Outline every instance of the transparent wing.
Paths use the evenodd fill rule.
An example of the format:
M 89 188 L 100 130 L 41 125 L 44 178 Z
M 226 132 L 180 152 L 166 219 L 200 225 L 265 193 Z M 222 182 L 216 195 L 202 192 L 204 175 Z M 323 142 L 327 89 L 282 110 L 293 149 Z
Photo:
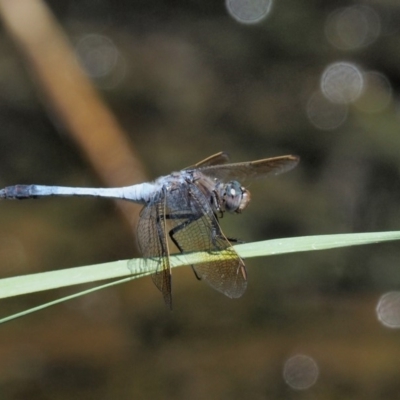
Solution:
M 158 289 L 162 292 L 164 300 L 167 306 L 172 310 L 171 276 L 166 226 L 165 209 L 166 209 L 165 192 L 161 191 L 159 195 L 148 205 L 141 211 L 138 227 L 138 239 L 139 247 L 144 258 L 149 258 L 158 263 L 157 270 L 152 276 L 153 281 Z
M 247 276 L 244 263 L 222 232 L 215 216 L 206 197 L 195 184 L 186 183 L 184 190 L 176 190 L 168 193 L 167 202 L 167 211 L 170 229 L 169 234 L 172 240 L 181 252 L 187 252 L 204 251 L 211 254 L 215 252 L 215 260 L 211 262 L 205 257 L 204 262 L 192 266 L 197 277 L 204 280 L 213 288 L 232 298 L 240 297 L 244 292 L 247 286 Z
M 203 160 L 189 167 L 185 168 L 187 170 L 197 169 L 201 167 L 216 165 L 223 164 L 227 163 L 229 161 L 229 157 L 227 153 L 223 152 L 220 152 L 210 156 Z
M 263 177 L 267 175 L 277 175 L 288 171 L 294 168 L 299 163 L 299 157 L 291 155 L 277 157 L 264 159 L 255 161 L 217 165 L 200 166 L 199 171 L 212 178 L 216 178 L 226 182 L 232 180 L 245 181 L 249 179 L 253 179 Z

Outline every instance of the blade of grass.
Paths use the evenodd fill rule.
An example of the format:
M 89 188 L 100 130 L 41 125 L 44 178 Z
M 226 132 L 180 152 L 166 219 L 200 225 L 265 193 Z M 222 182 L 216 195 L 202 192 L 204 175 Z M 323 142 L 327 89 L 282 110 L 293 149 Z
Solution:
M 157 267 L 157 263 L 151 259 L 132 259 L 87 266 L 14 277 L 0 279 L 0 298 L 4 298 L 51 289 L 91 282 L 128 276 L 132 279 L 152 274 Z M 269 240 L 236 245 L 235 249 L 241 257 L 248 258 L 297 252 L 329 249 L 399 240 L 400 236 L 400 231 L 346 234 L 311 236 Z M 214 257 L 221 258 L 221 253 L 194 252 L 171 256 L 171 266 L 175 267 L 204 262 L 205 259 L 212 261 Z M 225 257 L 229 257 L 229 251 Z
M 127 282 L 134 278 L 126 278 L 119 280 L 115 281 L 105 284 L 97 286 L 93 288 L 78 292 L 78 293 L 60 298 L 53 301 L 42 304 L 36 307 L 31 308 L 4 318 L 0 319 L 0 324 L 13 320 L 44 309 L 81 296 L 92 293 L 96 291 L 100 290 L 126 282 Z
M 129 277 L 70 295 L 11 316 L 0 319 L 0 324 L 25 315 L 86 294 L 148 275 L 155 271 L 157 264 L 153 259 L 133 259 L 89 266 L 9 278 L 0 280 L 0 298 L 4 298 L 29 293 L 101 280 L 109 279 L 129 275 Z M 278 239 L 242 244 L 233 246 L 241 257 L 246 258 L 307 251 L 312 251 L 378 243 L 400 240 L 400 230 L 390 232 L 382 232 L 347 234 L 325 235 Z M 210 262 L 217 257 L 220 259 L 221 253 L 194 252 L 171 256 L 171 267 L 200 263 L 206 259 Z M 226 252 L 224 256 L 229 257 L 230 252 Z
M 357 233 L 344 234 L 324 235 L 309 236 L 281 239 L 275 239 L 238 245 L 234 246 L 241 257 L 246 258 L 297 252 L 324 250 L 337 248 L 380 243 L 390 241 L 400 240 L 400 231 L 389 231 L 387 232 L 379 232 Z

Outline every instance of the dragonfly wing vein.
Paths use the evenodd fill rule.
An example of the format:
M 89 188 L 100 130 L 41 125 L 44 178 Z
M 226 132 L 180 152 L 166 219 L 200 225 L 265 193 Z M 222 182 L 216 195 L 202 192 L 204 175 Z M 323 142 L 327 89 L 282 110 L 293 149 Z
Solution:
M 277 175 L 288 171 L 294 168 L 298 163 L 300 159 L 296 156 L 289 155 L 287 156 L 283 156 L 247 162 L 215 165 L 207 165 L 198 169 L 199 171 L 208 176 L 214 178 L 219 179 L 226 182 L 230 180 L 238 180 L 242 182 L 246 182 L 250 179 L 260 178 L 269 175 Z
M 185 170 L 188 170 L 197 169 L 201 167 L 223 164 L 227 163 L 229 160 L 229 155 L 225 152 L 220 151 L 222 152 L 217 153 L 202 160 L 195 164 L 185 168 Z
M 170 308 L 172 308 L 172 298 L 171 275 L 169 255 L 169 251 L 166 233 L 166 226 L 165 205 L 166 193 L 163 189 L 141 212 L 138 228 L 138 239 L 139 247 L 146 263 L 146 257 L 151 258 L 158 263 L 156 271 L 152 276 L 153 281 L 158 289 L 162 292 L 165 303 Z

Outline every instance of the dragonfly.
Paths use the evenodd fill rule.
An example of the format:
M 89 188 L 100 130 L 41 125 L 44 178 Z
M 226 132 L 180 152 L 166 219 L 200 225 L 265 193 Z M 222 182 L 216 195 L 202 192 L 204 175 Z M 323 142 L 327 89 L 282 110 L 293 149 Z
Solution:
M 144 260 L 151 259 L 156 261 L 156 269 L 152 276 L 153 281 L 162 294 L 167 307 L 172 308 L 172 290 L 170 250 L 173 243 L 180 253 L 199 252 L 213 255 L 212 259 L 205 257 L 191 267 L 197 279 L 206 281 L 211 287 L 231 298 L 240 298 L 247 288 L 247 273 L 245 263 L 233 247 L 236 239 L 228 238 L 222 231 L 218 220 L 226 213 L 240 214 L 248 205 L 251 198 L 249 190 L 239 183 L 269 175 L 277 175 L 293 169 L 299 162 L 299 156 L 288 155 L 246 162 L 230 163 L 227 153 L 220 152 L 182 170 L 160 177 L 152 182 L 147 182 L 119 188 L 89 188 L 35 185 L 18 185 L 6 187 L 0 190 L 0 199 L 19 199 L 38 198 L 48 196 L 90 196 L 125 200 L 144 205 L 140 215 L 137 231 L 138 244 Z

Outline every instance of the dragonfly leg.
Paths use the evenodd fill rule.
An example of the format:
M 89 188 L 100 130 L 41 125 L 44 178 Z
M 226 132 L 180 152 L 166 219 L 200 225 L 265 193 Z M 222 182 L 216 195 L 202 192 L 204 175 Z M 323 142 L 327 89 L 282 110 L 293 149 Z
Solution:
M 187 218 L 185 221 L 180 224 L 169 231 L 169 236 L 172 241 L 181 253 L 185 252 L 184 251 L 184 250 L 177 240 L 174 236 L 175 234 L 185 228 L 192 223 L 197 220 L 202 216 L 199 215 L 197 216 L 193 214 L 179 215 L 172 215 L 170 214 L 165 216 L 168 219 L 180 219 Z M 196 279 L 201 280 L 201 278 L 197 273 L 197 272 L 192 264 L 191 266 L 192 270 L 196 278 Z
M 169 214 L 165 215 L 165 219 L 187 219 L 179 225 L 170 230 L 169 235 L 174 244 L 175 244 L 181 253 L 184 253 L 179 244 L 174 237 L 174 233 L 175 234 L 188 226 L 192 223 L 201 218 L 201 215 L 189 214 Z M 222 233 L 218 224 L 213 224 L 212 234 L 211 236 L 214 246 L 216 246 L 216 239 L 225 239 L 225 237 Z M 229 242 L 236 243 L 245 243 L 241 240 L 236 238 L 226 238 Z M 216 214 L 215 216 L 216 220 L 218 221 Z
M 242 244 L 246 242 L 240 239 L 227 237 L 227 240 L 231 243 Z

